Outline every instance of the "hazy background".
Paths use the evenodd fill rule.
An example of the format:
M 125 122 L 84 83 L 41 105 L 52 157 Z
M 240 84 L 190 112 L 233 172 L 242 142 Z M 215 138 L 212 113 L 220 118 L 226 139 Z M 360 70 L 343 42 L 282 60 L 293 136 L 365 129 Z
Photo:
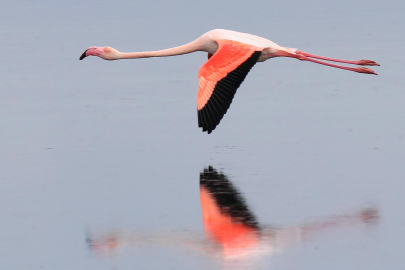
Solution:
M 253 269 L 400 269 L 405 262 L 403 254 L 405 216 L 404 212 L 405 140 L 405 101 L 404 63 L 405 2 L 401 1 L 180 1 L 17 1 L 3 1 L 0 7 L 0 87 L 0 269 L 220 269 L 222 263 L 183 247 L 132 246 L 115 255 L 94 254 L 85 243 L 86 233 L 97 234 L 111 231 L 142 232 L 189 231 L 203 235 L 199 194 L 199 174 L 208 164 L 225 172 L 238 188 L 261 223 L 279 226 L 295 226 L 335 214 L 343 214 L 372 205 L 380 210 L 380 222 L 373 227 L 355 226 L 333 230 L 272 256 L 263 256 Z M 110 46 L 122 51 L 157 50 L 184 44 L 215 28 L 231 29 L 263 36 L 283 46 L 294 47 L 310 53 L 346 59 L 372 59 L 383 65 L 375 69 L 379 76 L 359 74 L 290 59 L 275 59 L 256 65 L 239 90 L 229 111 L 215 131 L 208 135 L 197 128 L 196 97 L 198 86 L 197 71 L 207 58 L 205 52 L 175 57 L 107 62 L 93 57 L 79 62 L 80 56 L 88 46 Z

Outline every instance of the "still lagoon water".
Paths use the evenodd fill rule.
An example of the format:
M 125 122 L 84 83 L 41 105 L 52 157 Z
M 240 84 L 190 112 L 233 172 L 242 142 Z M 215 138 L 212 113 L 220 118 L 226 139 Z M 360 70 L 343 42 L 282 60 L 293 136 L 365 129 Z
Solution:
M 400 269 L 405 261 L 403 254 L 405 150 L 405 86 L 401 54 L 405 21 L 403 14 L 405 4 L 399 1 L 340 1 L 335 3 L 319 1 L 282 2 L 254 1 L 191 2 L 93 1 L 50 2 L 18 0 L 4 3 L 0 11 L 2 46 L 0 116 L 0 186 L 0 269 Z M 108 62 L 94 58 L 78 61 L 80 55 L 88 46 L 111 46 L 122 51 L 157 50 L 184 44 L 215 28 L 231 29 L 263 36 L 283 46 L 294 47 L 311 53 L 346 59 L 373 59 L 381 64 L 375 76 L 347 72 L 291 59 L 274 59 L 255 66 L 237 93 L 230 109 L 214 132 L 208 136 L 197 127 L 196 99 L 198 69 L 207 59 L 205 52 L 175 57 Z

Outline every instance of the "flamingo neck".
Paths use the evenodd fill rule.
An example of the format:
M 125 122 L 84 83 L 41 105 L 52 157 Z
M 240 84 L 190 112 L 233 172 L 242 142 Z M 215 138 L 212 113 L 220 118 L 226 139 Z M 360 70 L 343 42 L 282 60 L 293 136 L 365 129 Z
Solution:
M 163 50 L 155 51 L 137 52 L 125 53 L 121 53 L 119 59 L 133 59 L 140 58 L 159 57 L 163 57 L 179 55 L 191 53 L 193 52 L 202 50 L 202 45 L 199 39 L 184 45 L 176 47 Z

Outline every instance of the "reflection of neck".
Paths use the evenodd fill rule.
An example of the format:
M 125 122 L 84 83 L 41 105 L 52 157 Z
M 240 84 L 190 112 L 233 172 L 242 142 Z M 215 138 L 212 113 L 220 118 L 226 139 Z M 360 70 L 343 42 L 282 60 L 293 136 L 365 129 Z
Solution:
M 194 41 L 184 45 L 176 47 L 163 50 L 155 51 L 138 52 L 126 53 L 121 53 L 120 57 L 118 58 L 123 59 L 132 59 L 141 58 L 158 57 L 162 57 L 179 55 L 186 54 L 201 50 L 202 46 L 200 40 L 199 41 L 198 39 Z

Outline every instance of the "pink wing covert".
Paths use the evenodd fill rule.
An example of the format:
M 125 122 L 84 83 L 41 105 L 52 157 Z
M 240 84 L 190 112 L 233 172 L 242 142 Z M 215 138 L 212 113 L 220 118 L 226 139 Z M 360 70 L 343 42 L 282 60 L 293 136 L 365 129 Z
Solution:
M 208 131 L 208 134 L 212 132 L 219 123 L 229 107 L 236 92 L 236 91 L 260 56 L 263 49 L 231 40 L 217 40 L 219 47 L 217 51 L 199 70 L 199 88 L 197 96 L 197 103 L 199 127 L 203 127 L 203 131 Z

